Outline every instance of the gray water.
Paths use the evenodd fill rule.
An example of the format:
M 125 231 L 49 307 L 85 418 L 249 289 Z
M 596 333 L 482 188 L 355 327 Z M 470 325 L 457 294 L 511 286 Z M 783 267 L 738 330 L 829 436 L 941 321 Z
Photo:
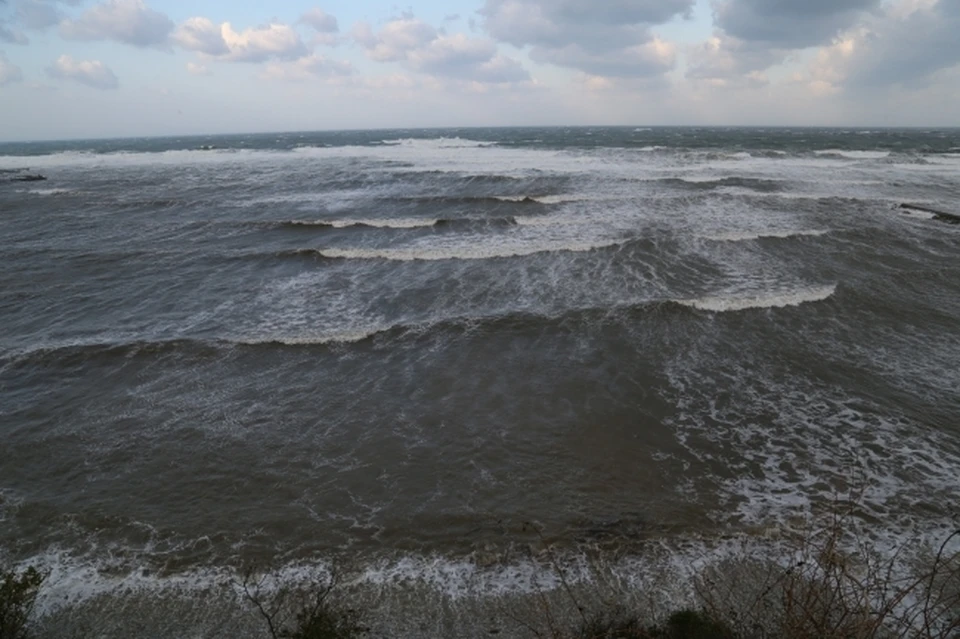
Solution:
M 950 530 L 960 503 L 960 227 L 894 208 L 905 201 L 960 214 L 960 131 L 905 130 L 552 128 L 305 133 L 0 145 L 0 502 L 0 557 L 53 569 L 52 587 L 68 599 L 118 583 L 196 582 L 251 563 L 288 569 L 337 564 L 381 585 L 414 580 L 459 597 L 530 588 L 533 578 L 513 552 L 542 537 L 557 548 L 623 558 L 657 547 L 767 535 L 855 493 L 858 517 L 879 541 Z M 11 182 L 21 169 L 47 176 L 46 182 Z

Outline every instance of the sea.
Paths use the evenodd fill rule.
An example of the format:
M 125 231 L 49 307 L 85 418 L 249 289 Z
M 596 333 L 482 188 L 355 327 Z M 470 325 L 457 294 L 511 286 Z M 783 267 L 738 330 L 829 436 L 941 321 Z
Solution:
M 315 132 L 0 144 L 0 560 L 47 572 L 37 611 L 63 628 L 83 622 L 104 636 L 253 636 L 257 616 L 216 607 L 243 574 L 269 574 L 275 587 L 338 576 L 384 636 L 531 636 L 484 615 L 508 600 L 592 583 L 621 592 L 657 589 L 682 603 L 692 570 L 741 552 L 762 553 L 821 515 L 842 508 L 877 549 L 944 539 L 960 522 L 960 227 L 902 203 L 960 214 L 960 129 L 895 129 L 563 127 Z M 37 173 L 46 181 L 13 181 Z

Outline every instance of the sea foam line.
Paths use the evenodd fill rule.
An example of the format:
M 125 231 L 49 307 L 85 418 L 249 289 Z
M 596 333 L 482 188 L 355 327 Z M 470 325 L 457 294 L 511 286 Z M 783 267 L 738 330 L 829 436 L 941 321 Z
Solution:
M 318 254 L 323 257 L 345 259 L 381 259 L 395 261 L 414 261 L 419 260 L 432 261 L 458 259 L 465 260 L 474 260 L 524 256 L 542 253 L 582 252 L 622 245 L 628 240 L 618 240 L 591 242 L 587 241 L 553 245 L 534 244 L 527 245 L 457 246 L 422 249 L 411 248 L 395 249 L 339 249 L 333 248 L 317 250 Z
M 679 304 L 704 311 L 721 312 L 741 311 L 751 309 L 780 308 L 827 300 L 836 292 L 837 284 L 826 286 L 815 287 L 793 291 L 762 292 L 749 295 L 725 296 L 710 296 L 685 300 L 676 300 Z
M 767 238 L 784 239 L 795 237 L 819 237 L 827 234 L 828 230 L 798 230 L 796 231 L 783 231 L 731 232 L 708 236 L 704 238 L 710 241 L 723 242 L 732 242 L 749 241 Z

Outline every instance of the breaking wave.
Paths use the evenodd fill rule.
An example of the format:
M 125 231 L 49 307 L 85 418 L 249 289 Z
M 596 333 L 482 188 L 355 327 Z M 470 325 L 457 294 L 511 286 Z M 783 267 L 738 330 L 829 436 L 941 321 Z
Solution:
M 728 312 L 755 309 L 781 308 L 826 300 L 835 293 L 837 287 L 835 283 L 834 285 L 815 287 L 795 291 L 773 292 L 765 292 L 754 294 L 728 296 L 706 297 L 678 301 L 679 304 L 704 311 L 715 312 Z
M 152 340 L 112 341 L 108 340 L 49 344 L 0 354 L 0 362 L 10 363 L 54 359 L 60 364 L 100 357 L 130 358 L 140 356 L 161 356 L 188 353 L 198 356 L 215 356 L 224 351 L 238 348 L 331 346 L 339 344 L 355 344 L 381 338 L 389 340 L 407 337 L 417 337 L 444 331 L 465 334 L 479 330 L 490 331 L 522 330 L 526 328 L 542 329 L 545 325 L 556 324 L 568 325 L 579 322 L 594 324 L 619 317 L 649 317 L 701 311 L 719 313 L 792 307 L 828 299 L 836 292 L 837 284 L 784 291 L 771 291 L 748 294 L 709 296 L 692 299 L 650 299 L 609 307 L 574 308 L 552 314 L 512 311 L 484 316 L 445 317 L 418 322 L 345 327 L 320 333 L 302 332 L 290 334 L 272 332 L 265 334 L 251 333 L 226 337 L 208 338 L 179 338 Z
M 378 259 L 394 261 L 431 261 L 456 259 L 465 260 L 473 260 L 518 257 L 544 253 L 583 252 L 623 245 L 628 240 L 608 240 L 606 241 L 584 241 L 557 243 L 510 243 L 483 245 L 458 245 L 446 246 L 438 245 L 419 248 L 358 248 L 344 249 L 332 248 L 315 250 L 318 255 L 325 258 L 348 259 Z
M 721 233 L 716 235 L 706 236 L 705 239 L 718 242 L 731 242 L 750 241 L 764 239 L 786 239 L 796 237 L 819 237 L 827 234 L 828 230 L 807 230 L 785 231 L 774 231 L 763 231 L 749 232 L 751 231 Z
M 815 155 L 829 158 L 867 160 L 874 159 L 884 159 L 891 155 L 891 151 L 865 150 L 851 150 L 829 149 L 813 151 Z

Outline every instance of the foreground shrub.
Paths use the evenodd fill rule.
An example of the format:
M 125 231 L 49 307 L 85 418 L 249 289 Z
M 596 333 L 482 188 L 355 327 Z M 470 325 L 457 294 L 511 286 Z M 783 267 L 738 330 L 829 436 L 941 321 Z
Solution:
M 744 559 L 735 559 L 710 569 L 699 577 L 698 596 L 712 617 L 726 620 L 743 638 L 814 639 L 875 639 L 907 637 L 919 639 L 957 639 L 960 635 L 960 553 L 949 553 L 950 544 L 960 537 L 960 531 L 953 533 L 928 557 L 907 557 L 908 549 L 902 547 L 891 556 L 877 553 L 868 542 L 862 540 L 847 517 L 835 517 L 820 528 L 806 531 L 792 549 L 792 560 L 785 566 Z
M 269 588 L 276 581 L 264 576 L 256 577 L 249 571 L 240 585 L 245 597 L 266 624 L 271 639 L 354 639 L 366 633 L 367 629 L 361 625 L 358 611 L 337 606 L 331 601 L 330 596 L 336 585 L 336 577 L 332 578 L 329 584 L 298 589 L 287 587 Z
M 39 589 L 45 578 L 36 568 L 31 567 L 21 573 L 10 570 L 0 571 L 0 639 L 25 639 L 28 635 L 27 628 Z
M 645 624 L 637 617 L 616 616 L 609 618 L 599 616 L 588 619 L 580 630 L 578 639 L 737 639 L 736 634 L 724 623 L 715 620 L 705 613 L 693 611 L 679 611 L 670 616 L 664 625 Z

